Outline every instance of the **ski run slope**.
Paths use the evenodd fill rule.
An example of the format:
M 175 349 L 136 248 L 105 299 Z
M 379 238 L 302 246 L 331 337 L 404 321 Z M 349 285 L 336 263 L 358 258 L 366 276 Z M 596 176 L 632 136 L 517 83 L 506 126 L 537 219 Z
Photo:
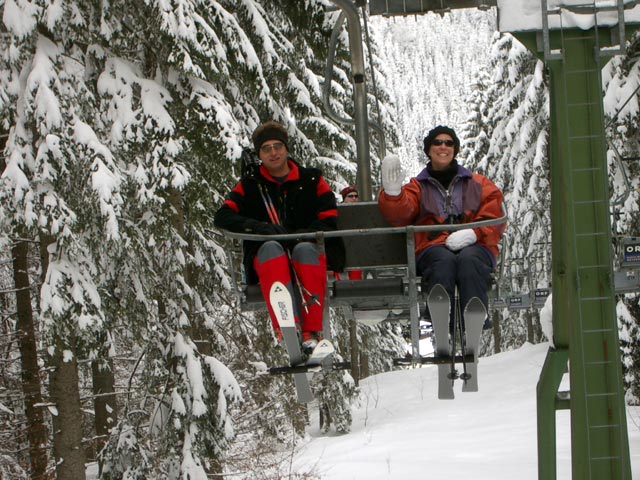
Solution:
M 425 479 L 460 478 L 478 480 L 514 479 L 523 480 L 537 480 L 536 385 L 548 347 L 547 343 L 536 345 L 526 344 L 521 349 L 479 359 L 479 393 L 462 393 L 459 381 L 455 387 L 456 400 L 441 401 L 437 400 L 437 367 L 433 365 L 381 374 L 362 380 L 359 404 L 353 407 L 353 422 L 351 432 L 344 435 L 319 433 L 317 418 L 313 418 L 307 436 L 290 465 L 291 478 L 302 478 L 295 475 L 326 480 Z M 568 411 L 558 411 L 557 416 L 557 479 L 571 479 L 570 423 Z M 627 407 L 627 413 L 633 478 L 640 478 L 640 407 Z M 560 390 L 565 389 L 566 375 Z

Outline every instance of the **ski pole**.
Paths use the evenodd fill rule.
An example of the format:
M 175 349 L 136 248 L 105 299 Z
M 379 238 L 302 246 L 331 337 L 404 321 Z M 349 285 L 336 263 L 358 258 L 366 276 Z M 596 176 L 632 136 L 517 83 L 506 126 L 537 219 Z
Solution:
M 457 371 L 455 364 L 456 362 L 456 334 L 458 323 L 458 295 L 457 284 L 454 290 L 453 313 L 453 329 L 451 333 L 451 354 L 450 377 L 452 381 L 459 377 Z
M 275 224 L 280 225 L 280 223 L 277 212 L 271 198 L 263 185 L 259 183 L 259 191 L 268 214 L 271 221 L 271 223 Z
M 455 313 L 456 321 L 459 327 L 459 331 L 460 345 L 463 368 L 463 374 L 459 377 L 465 381 L 470 377 L 467 372 L 466 361 L 465 359 L 466 355 L 466 341 L 465 330 L 463 327 L 463 317 L 459 301 L 459 297 L 457 288 L 456 286 L 455 305 Z

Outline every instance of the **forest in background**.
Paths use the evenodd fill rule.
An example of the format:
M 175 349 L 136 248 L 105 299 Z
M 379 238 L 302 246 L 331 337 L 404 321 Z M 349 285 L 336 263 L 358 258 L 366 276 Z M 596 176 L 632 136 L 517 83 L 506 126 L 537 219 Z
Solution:
M 270 0 L 149 2 L 3 2 L 0 72 L 0 171 L 0 295 L 2 370 L 0 381 L 0 475 L 4 478 L 84 478 L 86 462 L 99 460 L 102 478 L 196 478 L 233 471 L 238 478 L 274 478 L 309 422 L 307 408 L 296 403 L 290 379 L 256 375 L 256 363 L 284 364 L 265 313 L 241 313 L 231 289 L 224 238 L 212 228 L 212 215 L 240 174 L 240 154 L 256 125 L 269 117 L 281 121 L 290 130 L 292 157 L 321 168 L 335 192 L 355 179 L 355 143 L 352 129 L 331 121 L 323 110 L 321 94 L 329 38 L 337 16 L 326 1 L 274 2 Z M 548 91 L 543 64 L 509 35 L 495 34 L 495 12 L 462 11 L 440 16 L 371 22 L 373 66 L 380 94 L 380 113 L 389 151 L 400 154 L 413 174 L 423 161 L 421 138 L 436 123 L 452 124 L 463 140 L 462 163 L 488 175 L 504 190 L 511 220 L 502 254 L 504 288 L 516 291 L 548 284 L 550 276 L 548 166 Z M 638 159 L 637 38 L 632 39 L 627 56 L 612 60 L 602 73 L 609 136 L 624 161 L 610 157 L 614 234 L 639 236 L 640 163 Z M 485 335 L 485 355 L 544 340 L 536 310 L 494 312 L 494 330 Z M 397 325 L 358 326 L 362 376 L 388 370 L 403 344 Z M 347 373 L 324 377 L 317 389 L 327 431 L 347 431 L 357 383 Z M 638 403 L 638 295 L 625 295 L 618 303 L 628 403 Z M 333 74 L 331 105 L 341 116 L 351 117 L 352 92 L 346 33 L 341 32 Z M 348 359 L 348 328 L 340 311 L 332 312 L 339 353 Z M 377 179 L 376 136 L 372 136 L 372 169 Z M 369 89 L 370 112 L 376 104 Z

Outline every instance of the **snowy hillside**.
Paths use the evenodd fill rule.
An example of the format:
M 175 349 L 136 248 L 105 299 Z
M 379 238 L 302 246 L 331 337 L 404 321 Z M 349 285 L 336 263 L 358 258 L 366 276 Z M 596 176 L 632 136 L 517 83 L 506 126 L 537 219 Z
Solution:
M 459 385 L 456 389 L 456 400 L 440 402 L 437 398 L 437 368 L 429 365 L 419 369 L 389 372 L 368 378 L 361 383 L 360 405 L 354 409 L 354 419 L 351 433 L 341 436 L 321 435 L 315 427 L 309 430 L 305 445 L 300 447 L 291 467 L 298 474 L 307 473 L 324 480 L 348 480 L 458 478 L 481 480 L 512 479 L 537 480 L 536 413 L 536 384 L 549 344 L 526 345 L 520 349 L 480 359 L 479 372 L 480 392 L 461 394 Z M 558 479 L 571 478 L 569 411 L 561 411 L 557 413 Z M 628 407 L 627 414 L 633 476 L 640 479 L 640 408 Z

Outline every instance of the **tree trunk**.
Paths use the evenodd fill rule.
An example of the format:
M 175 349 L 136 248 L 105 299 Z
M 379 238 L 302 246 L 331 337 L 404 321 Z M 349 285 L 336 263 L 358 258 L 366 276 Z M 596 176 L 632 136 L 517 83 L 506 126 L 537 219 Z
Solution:
M 55 338 L 55 353 L 49 358 L 50 376 L 50 398 L 56 409 L 53 418 L 53 452 L 56 464 L 56 480 L 78 480 L 85 479 L 85 454 L 83 446 L 82 415 L 79 390 L 79 382 L 75 343 L 75 339 L 71 337 L 67 345 L 59 338 Z M 54 242 L 53 238 L 45 234 L 41 234 L 40 243 L 40 253 L 42 269 L 41 273 L 44 281 L 49 263 L 49 256 L 47 247 Z M 64 350 L 71 350 L 72 358 L 65 362 L 63 355 Z
M 527 309 L 525 312 L 525 317 L 527 329 L 527 342 L 532 343 L 530 344 L 535 344 L 534 330 L 533 321 L 533 315 L 531 309 Z
M 24 397 L 30 460 L 30 478 L 45 478 L 47 466 L 47 455 L 46 450 L 48 439 L 48 434 L 42 409 L 35 406 L 42 403 L 42 393 L 39 372 L 36 339 L 28 271 L 28 242 L 18 240 L 12 248 L 14 284 L 16 289 L 17 325 L 22 368 L 21 378 Z
M 106 442 L 111 428 L 117 424 L 118 414 L 117 400 L 115 393 L 115 379 L 113 371 L 113 363 L 109 360 L 97 360 L 92 362 L 92 380 L 94 397 L 95 425 L 96 434 L 95 451 L 99 454 Z M 102 472 L 103 465 L 101 460 L 99 463 L 99 471 Z M 107 358 L 107 353 L 103 352 L 102 358 Z
M 50 376 L 50 388 L 51 400 L 57 410 L 53 418 L 53 451 L 56 464 L 56 480 L 76 480 L 85 479 L 85 452 L 82 444 L 83 432 L 82 427 L 83 421 L 80 401 L 79 388 L 78 368 L 74 345 L 64 345 L 59 344 L 56 348 L 55 353 L 50 359 L 50 365 L 52 369 Z M 70 349 L 74 354 L 70 360 L 64 361 L 63 354 L 63 349 Z
M 184 213 L 182 193 L 178 190 L 174 188 L 168 188 L 169 202 L 174 209 L 174 213 L 171 219 L 171 223 L 186 244 L 183 250 L 184 257 L 193 256 L 194 251 L 193 249 L 192 240 L 187 233 L 185 226 L 185 217 Z M 199 316 L 193 315 L 194 309 L 191 301 L 189 301 L 190 309 L 192 313 L 192 320 L 190 330 L 191 338 L 197 346 L 200 353 L 204 355 L 212 355 L 213 350 L 211 342 L 211 335 L 207 328 L 199 320 Z M 186 283 L 191 287 L 197 286 L 198 278 L 198 271 L 193 267 L 191 263 L 187 263 L 183 271 L 183 276 Z
M 356 388 L 359 384 L 359 381 L 361 377 L 359 359 L 360 361 L 360 351 L 357 332 L 357 322 L 353 313 L 349 307 L 346 311 L 349 323 L 351 359 L 351 374 L 355 382 Z
M 501 316 L 500 309 L 494 309 L 492 322 L 493 324 L 492 331 L 494 338 L 494 354 L 501 353 L 501 333 L 500 324 Z
M 542 330 L 542 326 L 541 324 L 539 310 L 537 310 L 533 315 L 533 326 L 535 342 L 533 343 L 537 344 L 544 341 L 544 336 Z

